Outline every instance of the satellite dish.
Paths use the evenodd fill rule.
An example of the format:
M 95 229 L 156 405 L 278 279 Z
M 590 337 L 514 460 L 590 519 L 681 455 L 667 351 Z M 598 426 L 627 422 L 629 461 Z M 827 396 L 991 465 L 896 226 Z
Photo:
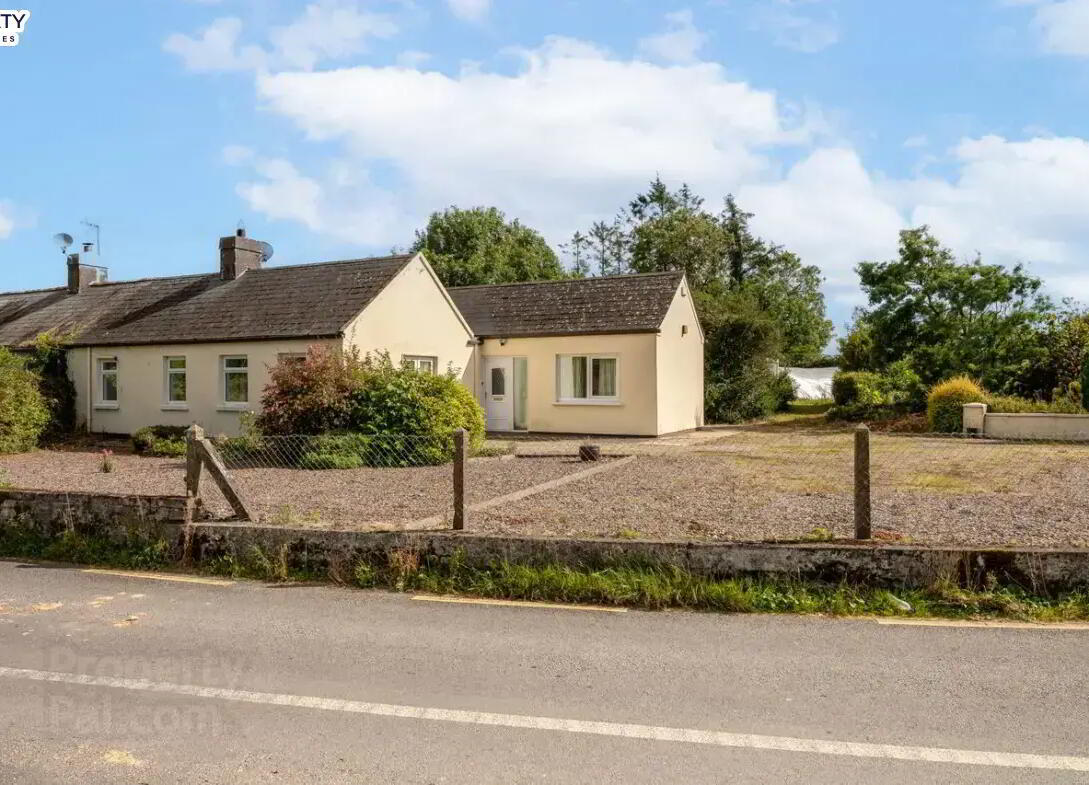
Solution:
M 62 253 L 66 253 L 68 248 L 74 243 L 74 239 L 70 234 L 61 232 L 54 235 L 53 240 L 61 249 Z
M 262 241 L 259 244 L 260 251 L 262 259 L 262 262 L 266 262 L 273 256 L 274 250 L 272 244 Z

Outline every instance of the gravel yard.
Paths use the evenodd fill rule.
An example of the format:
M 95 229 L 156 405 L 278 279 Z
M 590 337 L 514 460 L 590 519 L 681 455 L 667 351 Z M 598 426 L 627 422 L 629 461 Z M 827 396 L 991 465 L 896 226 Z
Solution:
M 514 440 L 519 457 L 471 459 L 467 468 L 467 501 L 472 506 L 599 466 L 599 472 L 470 514 L 470 531 L 535 535 L 758 540 L 849 538 L 852 534 L 853 435 L 838 429 L 748 426 L 656 440 L 623 439 L 597 440 L 607 458 L 602 464 L 585 464 L 573 458 L 579 439 Z M 977 440 L 875 434 L 872 438 L 873 524 L 878 537 L 909 542 L 1008 545 L 1089 546 L 1089 445 L 997 443 Z M 445 528 L 451 515 L 451 466 L 310 471 L 291 469 L 235 469 L 232 473 L 241 491 L 265 523 L 336 528 L 396 528 L 431 518 L 427 526 Z M 100 472 L 101 455 L 90 451 L 42 451 L 0 458 L 3 478 L 16 487 L 117 493 L 182 494 L 185 464 L 180 460 L 123 455 L 118 447 L 112 474 Z M 209 478 L 204 485 L 205 504 L 215 516 L 228 517 L 230 510 Z M 635 456 L 623 462 L 610 456 Z

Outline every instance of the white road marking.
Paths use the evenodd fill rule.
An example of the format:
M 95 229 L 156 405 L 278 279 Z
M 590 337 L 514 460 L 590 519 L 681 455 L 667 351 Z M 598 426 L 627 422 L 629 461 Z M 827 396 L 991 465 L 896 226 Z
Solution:
M 423 707 L 285 694 L 267 693 L 143 680 L 13 668 L 0 666 L 0 677 L 33 681 L 173 694 L 209 699 L 399 718 L 660 741 L 697 744 L 722 747 L 936 763 L 1014 768 L 1089 772 L 1089 757 L 921 747 L 747 734 L 692 729 Z
M 234 586 L 234 581 L 212 578 L 206 578 L 198 576 L 163 573 L 101 569 L 89 568 L 81 571 L 85 573 L 154 580 L 190 583 L 215 586 Z
M 458 604 L 472 604 L 517 607 L 547 609 L 608 612 L 615 613 L 626 613 L 628 608 L 578 604 L 567 604 L 526 601 L 432 595 L 413 595 L 411 600 Z
M 1085 631 L 1089 630 L 1089 623 L 1079 622 L 1038 623 L 995 620 L 971 620 L 912 618 L 903 618 L 890 617 L 875 619 L 876 623 L 887 625 L 970 628 L 1009 629 L 1029 629 L 1039 631 L 1064 630 L 1078 630 Z

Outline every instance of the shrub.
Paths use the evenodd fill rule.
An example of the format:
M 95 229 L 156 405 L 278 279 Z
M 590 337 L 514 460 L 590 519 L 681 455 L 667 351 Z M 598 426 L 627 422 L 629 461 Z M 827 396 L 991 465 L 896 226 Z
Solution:
M 866 371 L 848 371 L 836 373 L 833 379 L 832 389 L 834 402 L 839 406 L 846 406 L 854 404 L 873 405 L 882 403 L 884 396 L 882 390 L 882 379 L 878 374 Z
M 462 427 L 468 431 L 470 449 L 476 449 L 484 442 L 485 414 L 468 389 L 451 373 L 439 375 L 394 366 L 387 355 L 360 357 L 357 351 L 345 352 L 324 348 L 313 348 L 305 360 L 282 362 L 272 369 L 270 385 L 265 390 L 257 426 L 270 435 L 311 435 L 324 437 L 310 445 L 311 464 L 354 463 L 351 457 L 335 459 L 330 456 L 352 456 L 370 466 L 401 466 L 439 464 L 453 459 L 452 431 Z
M 837 405 L 828 410 L 825 418 L 830 422 L 880 422 L 898 419 L 909 413 L 904 405 L 884 404 L 871 404 L 855 403 L 844 405 Z
M 1010 414 L 1019 413 L 1036 413 L 1075 414 L 1084 413 L 1080 404 L 1068 398 L 1057 398 L 1051 402 L 1031 400 L 1014 396 L 1003 396 L 987 395 L 982 401 L 988 405 L 989 412 Z
M 133 433 L 131 437 L 134 450 L 137 454 L 160 457 L 178 457 L 186 455 L 186 434 L 187 430 L 186 426 L 156 425 L 142 428 Z
M 66 345 L 72 334 L 59 335 L 51 331 L 40 333 L 35 339 L 27 367 L 39 376 L 39 387 L 49 412 L 49 419 L 41 436 L 42 441 L 56 441 L 72 434 L 76 428 L 76 394 L 74 385 L 69 376 Z
M 1087 352 L 1081 371 L 1080 380 L 1082 400 L 1082 407 L 1089 411 L 1089 352 Z
M 27 451 L 35 447 L 50 419 L 48 404 L 40 389 L 41 379 L 37 374 L 27 368 L 26 361 L 5 348 L 0 348 L 0 453 L 14 453 Z
M 933 432 L 950 433 L 960 432 L 962 428 L 963 404 L 985 401 L 986 394 L 978 384 L 967 376 L 959 376 L 937 384 L 931 389 L 927 401 L 927 413 L 928 425 Z
M 911 411 L 922 411 L 926 408 L 927 396 L 927 389 L 913 368 L 911 358 L 907 357 L 889 365 L 880 376 L 879 387 L 885 403 L 895 405 L 902 405 Z

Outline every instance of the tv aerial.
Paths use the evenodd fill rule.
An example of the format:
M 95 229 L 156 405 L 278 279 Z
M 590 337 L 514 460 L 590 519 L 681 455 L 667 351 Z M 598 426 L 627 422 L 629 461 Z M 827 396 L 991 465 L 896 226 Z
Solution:
M 74 243 L 74 239 L 70 234 L 61 232 L 54 235 L 52 240 L 61 248 L 62 254 L 66 254 L 69 247 Z

